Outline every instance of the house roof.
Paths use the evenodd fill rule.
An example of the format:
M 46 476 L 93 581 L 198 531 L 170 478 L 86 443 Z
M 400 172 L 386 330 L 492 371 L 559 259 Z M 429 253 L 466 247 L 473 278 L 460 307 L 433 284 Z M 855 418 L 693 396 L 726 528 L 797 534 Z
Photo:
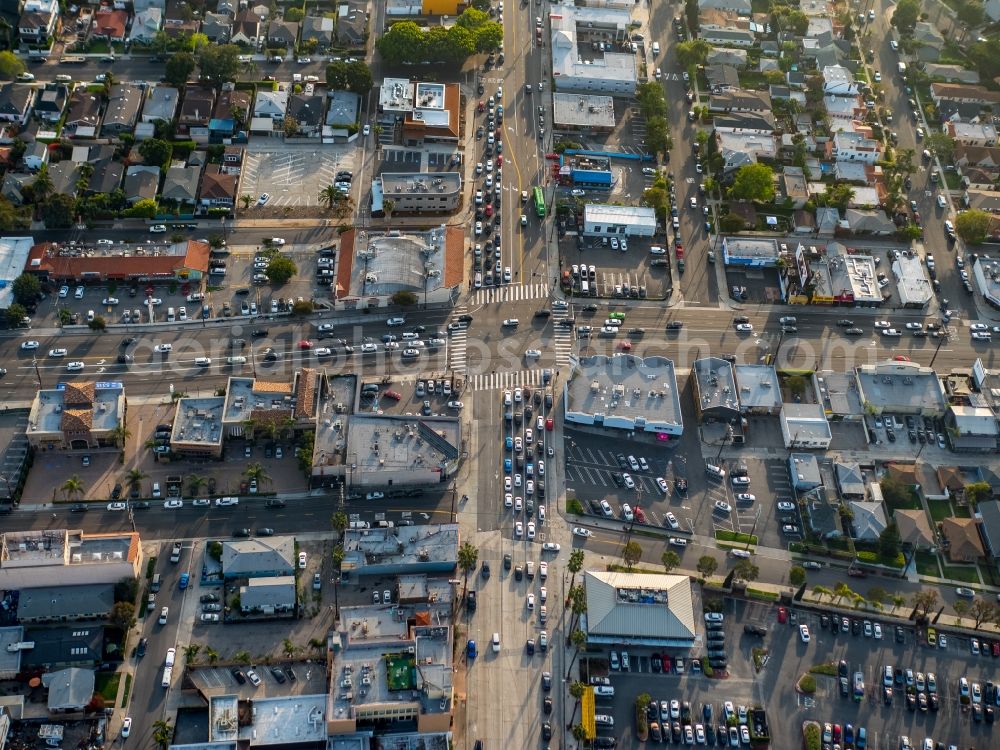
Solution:
M 47 173 L 51 179 L 54 193 L 75 196 L 77 192 L 77 185 L 82 175 L 81 165 L 68 160 L 49 165 Z
M 939 485 L 943 488 L 955 493 L 961 492 L 965 485 L 964 474 L 962 470 L 955 466 L 942 466 L 937 468 L 936 473 Z
M 308 95 L 304 94 L 294 94 L 288 98 L 287 114 L 294 118 L 300 125 L 317 126 L 322 124 L 324 114 L 325 98 L 319 94 Z
M 42 682 L 48 689 L 48 711 L 74 710 L 86 706 L 90 701 L 93 695 L 96 681 L 94 670 L 71 667 L 63 670 L 42 674 Z
M 179 166 L 171 166 L 167 171 L 161 194 L 163 198 L 180 201 L 193 202 L 197 199 L 199 182 L 201 175 L 201 170 L 195 167 Z
M 594 571 L 584 573 L 587 607 L 587 632 L 589 636 L 618 637 L 636 641 L 644 639 L 687 641 L 693 640 L 696 634 L 696 625 L 690 578 L 686 576 Z
M 223 542 L 222 565 L 225 576 L 229 578 L 272 573 L 276 575 L 286 575 L 293 572 L 295 563 L 294 536 L 276 536 L 270 538 Z
M 116 39 L 123 38 L 129 21 L 129 13 L 123 10 L 112 10 L 108 11 L 99 11 L 94 14 L 93 29 L 94 34 Z
M 112 86 L 108 104 L 104 117 L 103 127 L 113 126 L 128 130 L 134 127 L 142 101 L 143 90 L 139 87 L 126 84 L 117 84 Z
M 103 193 L 110 194 L 121 186 L 125 168 L 124 164 L 111 158 L 102 158 L 96 161 L 91 162 L 95 167 L 87 186 L 87 190 L 94 193 Z
M 887 521 L 885 511 L 881 502 L 865 501 L 853 501 L 848 504 L 854 514 L 852 523 L 855 531 L 856 539 L 877 539 L 887 526 Z
M 143 117 L 149 120 L 159 120 L 170 121 L 174 117 L 179 99 L 179 89 L 168 86 L 155 86 L 148 94 L 143 111 Z
M 310 368 L 304 368 L 298 373 L 297 384 L 297 390 L 294 413 L 296 418 L 308 418 L 313 416 L 315 412 L 318 389 L 319 372 Z
M 156 197 L 159 188 L 160 168 L 146 165 L 134 165 L 129 167 L 126 173 L 124 184 L 124 191 L 127 199 L 152 199 Z
M 113 584 L 85 584 L 74 586 L 57 586 L 22 589 L 18 605 L 18 615 L 23 621 L 73 619 L 97 613 L 109 612 L 114 604 Z
M 864 210 L 848 208 L 845 212 L 845 217 L 851 230 L 857 232 L 890 232 L 895 230 L 895 226 L 891 220 L 887 218 L 883 211 L 871 210 Z
M 978 503 L 977 510 L 981 518 L 981 532 L 993 557 L 1000 558 L 1000 501 L 994 500 L 989 500 Z
M 838 488 L 842 495 L 851 496 L 864 496 L 866 492 L 866 487 L 860 465 L 856 462 L 844 462 L 836 461 L 834 466 Z
M 4 85 L 0 86 L 0 114 L 14 115 L 19 116 L 23 114 L 31 103 L 34 91 L 30 86 L 18 85 L 9 83 Z
M 70 105 L 65 121 L 66 126 L 91 126 L 96 128 L 100 123 L 100 117 L 101 101 L 99 96 L 82 88 L 74 91 L 70 98 Z
M 238 177 L 234 174 L 222 172 L 209 168 L 202 174 L 199 197 L 203 200 L 213 200 L 229 198 L 235 200 Z
M 211 118 L 215 104 L 215 96 L 214 89 L 206 87 L 188 87 L 185 91 L 184 100 L 180 111 L 179 120 L 181 124 L 190 124 L 206 125 Z
M 978 519 L 949 517 L 941 521 L 942 532 L 950 544 L 948 551 L 949 558 L 953 560 L 972 560 L 984 556 L 984 551 L 978 530 Z
M 50 253 L 51 243 L 42 243 L 34 246 L 29 255 L 29 264 L 38 259 L 39 264 L 31 267 L 36 271 L 61 279 L 80 279 L 86 274 L 95 274 L 105 278 L 131 278 L 139 276 L 172 276 L 185 269 L 207 274 L 210 248 L 207 243 L 190 240 L 180 246 L 183 251 L 151 257 L 147 256 L 61 256 L 56 253 Z
M 934 545 L 935 539 L 925 512 L 921 509 L 899 509 L 894 512 L 894 517 L 901 540 L 905 544 L 927 547 Z
M 272 39 L 281 39 L 291 44 L 297 42 L 300 23 L 296 22 L 280 20 L 272 20 L 269 25 L 268 32 L 268 37 Z
M 327 40 L 331 40 L 334 29 L 334 21 L 332 18 L 308 16 L 304 19 L 302 27 L 302 40 L 307 41 L 311 39 L 316 39 L 322 41 Z
M 52 15 L 49 13 L 34 11 L 24 11 L 21 15 L 17 22 L 18 29 L 33 29 L 31 30 L 47 29 Z

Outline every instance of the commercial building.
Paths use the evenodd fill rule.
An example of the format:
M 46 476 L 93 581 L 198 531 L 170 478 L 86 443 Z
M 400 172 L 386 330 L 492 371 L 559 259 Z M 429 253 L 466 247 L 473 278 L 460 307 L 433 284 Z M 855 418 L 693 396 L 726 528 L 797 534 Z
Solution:
M 892 267 L 901 304 L 905 307 L 914 308 L 925 308 L 933 297 L 933 289 L 920 258 L 913 252 L 905 251 L 893 262 Z
M 59 383 L 55 389 L 37 391 L 28 418 L 27 437 L 33 447 L 47 451 L 66 450 L 80 451 L 119 445 L 119 427 L 125 423 L 126 403 L 123 384 L 119 382 L 75 382 Z
M 741 417 L 739 400 L 734 371 L 731 363 L 724 359 L 715 357 L 707 357 L 695 361 L 692 371 L 696 409 L 701 422 L 715 422 L 738 423 Z
M 402 117 L 402 145 L 407 146 L 420 146 L 426 143 L 457 143 L 460 135 L 460 108 L 461 94 L 459 84 L 446 84 L 414 81 L 397 78 L 385 78 L 379 92 L 379 104 L 380 122 L 389 127 L 399 127 L 395 118 Z
M 995 309 L 1000 309 L 1000 263 L 995 259 L 982 256 L 972 266 L 972 276 L 975 287 L 982 295 L 984 300 Z
M 782 400 L 779 382 L 775 368 L 770 365 L 762 365 L 738 364 L 733 367 L 735 380 L 738 387 L 740 413 L 755 415 L 778 415 L 782 408 Z
M 627 45 L 631 22 L 629 10 L 609 6 L 587 7 L 562 4 L 553 6 L 550 11 L 552 75 L 555 79 L 555 88 L 561 92 L 603 94 L 614 96 L 631 96 L 635 93 L 637 78 L 637 57 Z
M 30 251 L 34 244 L 33 237 L 0 237 L 0 312 L 8 309 L 13 301 L 13 283 L 25 270 Z
M 397 292 L 412 292 L 422 304 L 452 304 L 463 287 L 466 234 L 464 227 L 442 225 L 428 231 L 409 230 L 359 234 L 355 229 L 341 234 L 335 291 L 336 298 L 347 308 L 386 306 Z
M 614 236 L 621 237 L 654 237 L 656 230 L 655 208 L 640 206 L 620 206 L 601 204 L 587 204 L 584 208 L 584 225 L 583 232 L 584 236 L 606 237 Z
M 616 354 L 610 357 L 601 355 L 580 358 L 564 388 L 565 419 L 567 423 L 630 431 L 653 433 L 666 437 L 680 437 L 683 432 L 683 421 L 674 365 L 671 360 L 663 357 L 643 358 L 626 354 Z
M 861 365 L 854 370 L 856 388 L 861 402 L 869 412 L 876 414 L 888 413 L 937 417 L 944 416 L 947 404 L 944 387 L 936 372 L 932 368 L 922 366 L 918 363 L 891 360 L 871 365 Z
M 460 207 L 462 195 L 462 176 L 456 172 L 413 173 L 394 173 L 382 172 L 373 183 L 372 200 L 372 212 L 380 215 L 384 213 L 385 201 L 390 200 L 394 203 L 393 213 L 406 213 L 429 214 L 452 213 Z
M 344 556 L 341 568 L 345 574 L 353 576 L 385 576 L 423 574 L 449 575 L 455 571 L 458 559 L 459 531 L 457 524 L 427 524 L 422 525 L 391 527 L 378 527 L 370 529 L 348 529 L 344 535 Z
M 149 245 L 123 245 L 102 246 L 92 249 L 64 244 L 45 242 L 31 248 L 25 270 L 55 285 L 66 283 L 97 283 L 109 281 L 141 282 L 148 281 L 198 281 L 207 275 L 210 249 L 208 242 L 189 240 L 184 242 Z
M 586 592 L 587 611 L 581 618 L 580 628 L 586 633 L 588 644 L 602 647 L 631 646 L 669 647 L 681 649 L 693 647 L 698 633 L 690 578 L 685 575 L 636 574 L 619 572 L 585 571 L 583 584 Z
M 792 486 L 797 493 L 809 492 L 818 488 L 824 483 L 818 460 L 815 455 L 803 453 L 789 453 L 788 468 Z
M 295 612 L 296 598 L 296 580 L 293 574 L 288 576 L 250 578 L 246 585 L 240 586 L 240 609 L 243 614 L 269 615 L 279 613 L 291 614 Z
M 575 130 L 583 132 L 601 132 L 608 133 L 614 130 L 616 123 L 613 97 L 600 95 L 576 94 L 557 92 L 553 94 L 553 126 L 560 130 Z
M 87 534 L 80 530 L 50 529 L 49 530 L 8 532 L 0 536 L 0 589 L 5 591 L 70 586 L 113 584 L 124 578 L 133 578 L 137 576 L 143 561 L 138 533 Z
M 725 265 L 750 267 L 769 268 L 776 267 L 781 253 L 777 240 L 765 238 L 749 238 L 728 236 L 722 238 L 722 254 Z
M 996 413 L 980 399 L 976 398 L 977 405 L 968 404 L 964 405 L 952 403 L 947 407 L 943 421 L 948 433 L 950 448 L 956 452 L 969 453 L 996 454 L 1000 453 L 1000 424 Z
M 563 154 L 557 170 L 558 180 L 560 185 L 595 191 L 610 191 L 614 184 L 614 176 L 611 166 L 610 158 L 606 157 L 589 155 L 585 156 Z
M 351 418 L 346 437 L 346 447 L 349 463 L 346 467 L 345 481 L 348 487 L 401 487 L 440 484 L 457 472 L 462 446 L 461 420 L 456 417 L 395 416 L 355 414 Z
M 221 559 L 223 574 L 226 580 L 241 578 L 277 578 L 293 576 L 296 568 L 295 539 L 291 536 L 276 536 L 265 538 L 257 538 L 242 540 L 228 540 L 223 542 Z
M 832 442 L 832 431 L 823 406 L 819 404 L 801 403 L 786 403 L 782 406 L 779 420 L 784 444 L 787 449 L 804 449 L 827 450 Z

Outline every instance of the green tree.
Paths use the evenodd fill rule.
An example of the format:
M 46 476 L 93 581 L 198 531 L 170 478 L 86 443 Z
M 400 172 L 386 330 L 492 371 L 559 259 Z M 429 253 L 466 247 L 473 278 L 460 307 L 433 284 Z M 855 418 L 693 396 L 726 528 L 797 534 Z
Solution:
M 790 584 L 797 587 L 802 585 L 806 579 L 806 571 L 801 565 L 793 565 L 789 570 L 789 580 Z
M 392 295 L 391 300 L 393 304 L 407 307 L 416 304 L 418 300 L 417 295 L 409 291 L 403 290 L 397 292 Z
M 74 474 L 63 482 L 60 488 L 67 500 L 68 499 L 84 494 L 85 488 L 82 481 L 78 475 Z
M 761 202 L 770 202 L 775 196 L 774 177 L 772 168 L 762 163 L 743 165 L 737 171 L 732 188 L 732 195 L 734 199 Z
M 956 11 L 958 17 L 961 22 L 970 28 L 976 28 L 982 25 L 985 19 L 985 10 L 983 4 L 975 0 L 970 0 L 959 5 Z
M 801 11 L 785 7 L 781 9 L 781 12 L 775 14 L 778 21 L 777 25 L 783 30 L 790 30 L 797 36 L 804 36 L 808 30 L 809 20 L 807 16 Z
M 815 585 L 812 589 L 812 593 L 818 597 L 821 602 L 824 596 L 829 596 L 831 600 L 834 598 L 834 592 L 827 587 L 820 585 Z
M 142 482 L 147 476 L 140 468 L 133 468 L 127 472 L 125 479 L 128 486 L 132 489 L 138 490 Z
M 582 569 L 584 562 L 585 555 L 582 549 L 577 548 L 572 550 L 569 556 L 567 568 L 571 573 L 571 579 L 570 588 L 572 588 L 575 582 L 575 577 Z
M 427 61 L 425 49 L 425 35 L 421 27 L 412 21 L 401 21 L 393 24 L 390 28 L 378 41 L 376 46 L 384 59 L 389 65 L 400 65 L 404 63 L 418 63 Z
M 196 474 L 192 474 L 187 477 L 188 482 L 189 492 L 191 496 L 196 497 L 200 492 L 200 490 L 208 484 L 208 480 L 203 476 Z
M 879 586 L 872 586 L 867 593 L 867 600 L 877 608 L 880 610 L 888 598 L 888 594 L 886 590 Z
M 305 13 L 302 8 L 296 7 L 289 7 L 284 12 L 284 20 L 291 22 L 299 22 L 303 20 L 305 16 Z
M 977 596 L 972 602 L 969 608 L 969 614 L 974 620 L 976 630 L 985 622 L 993 624 L 997 624 L 998 615 L 1000 612 L 995 604 Z
M 158 720 L 153 723 L 153 732 L 152 736 L 154 742 L 160 750 L 167 750 L 173 739 L 173 727 L 168 720 Z
M 27 315 L 27 309 L 22 305 L 16 302 L 12 302 L 4 313 L 4 318 L 9 328 L 15 328 L 20 327 L 22 321 Z
M 339 538 L 343 538 L 345 532 L 349 524 L 349 520 L 347 514 L 342 511 L 338 511 L 331 517 L 331 525 L 337 533 Z
M 21 305 L 28 307 L 37 303 L 41 294 L 41 284 L 37 277 L 31 274 L 23 273 L 15 279 L 11 287 L 14 300 Z
M 265 468 L 259 463 L 255 463 L 248 466 L 243 473 L 251 481 L 255 480 L 259 487 L 271 481 L 271 479 Z
M 327 65 L 325 75 L 327 85 L 330 89 L 337 90 L 345 90 L 348 86 L 348 73 L 349 67 L 347 63 L 343 61 L 334 61 Z
M 969 603 L 965 600 L 959 599 L 954 602 L 952 606 L 954 611 L 959 618 L 963 618 L 969 613 L 970 607 Z
M 990 499 L 992 493 L 991 488 L 988 482 L 977 482 L 968 484 L 963 488 L 964 496 L 967 502 L 974 506 L 981 502 Z
M 643 115 L 647 118 L 655 116 L 665 117 L 667 113 L 667 105 L 662 87 L 657 83 L 650 81 L 636 86 L 636 97 Z
M 249 194 L 243 193 L 239 199 L 243 209 L 247 211 L 254 200 L 253 197 Z
M 641 560 L 643 552 L 641 545 L 634 540 L 630 540 L 622 547 L 622 559 L 627 568 L 630 570 Z
M 879 549 L 882 559 L 888 561 L 895 560 L 901 549 L 901 540 L 898 528 L 895 521 L 891 521 L 879 535 Z
M 699 558 L 695 569 L 706 579 L 711 577 L 716 571 L 718 567 L 718 563 L 716 559 L 710 555 L 704 555 Z
M 569 694 L 574 698 L 575 702 L 572 719 L 575 720 L 577 709 L 579 708 L 581 700 L 586 691 L 586 687 L 585 683 L 578 681 L 572 681 L 569 686 Z
M 665 572 L 668 574 L 680 565 L 681 561 L 680 557 L 674 550 L 665 550 L 661 556 L 661 562 L 665 568 Z
M 879 485 L 885 500 L 889 506 L 905 506 L 911 502 L 912 496 L 912 489 L 895 478 L 887 474 L 879 478 Z
M 332 209 L 342 201 L 344 194 L 335 186 L 331 184 L 322 188 L 319 193 L 319 200 L 324 204 L 328 210 Z
M 114 604 L 109 615 L 109 621 L 112 626 L 126 632 L 135 624 L 135 607 L 132 602 L 124 601 L 119 601 Z
M 240 50 L 236 45 L 229 44 L 210 45 L 201 49 L 198 54 L 198 60 L 201 78 L 219 88 L 223 83 L 235 80 L 239 72 L 240 66 L 239 60 Z
M 25 71 L 25 64 L 13 53 L 6 50 L 0 53 L 0 79 L 7 80 L 12 80 Z
M 299 651 L 299 647 L 289 638 L 284 638 L 282 644 L 282 653 L 287 658 L 291 658 Z
M 277 285 L 283 284 L 290 280 L 297 272 L 297 268 L 295 264 L 291 259 L 284 256 L 276 256 L 270 260 L 264 272 L 268 277 L 271 283 Z
M 971 209 L 960 212 L 955 219 L 955 232 L 962 240 L 969 244 L 980 244 L 985 240 L 992 220 L 992 215 L 980 209 Z
M 298 316 L 302 316 L 310 314 L 314 311 L 314 304 L 309 300 L 303 300 L 299 301 L 297 300 L 292 307 L 292 314 Z
M 478 550 L 475 546 L 468 542 L 464 542 L 459 548 L 458 553 L 458 566 L 463 574 L 463 599 L 467 588 L 469 575 L 476 569 L 478 562 Z
M 946 133 L 942 132 L 931 131 L 925 136 L 924 143 L 925 148 L 933 153 L 942 161 L 947 163 L 952 161 L 954 157 L 955 143 L 954 139 Z
M 173 146 L 168 142 L 157 138 L 153 138 L 141 142 L 138 148 L 139 153 L 143 158 L 147 165 L 158 166 L 161 170 L 166 171 L 170 164 Z
M 699 66 L 704 65 L 708 55 L 712 48 L 708 42 L 702 39 L 694 39 L 694 40 L 679 42 L 674 48 L 678 64 L 682 69 L 688 69 L 694 66 Z
M 138 594 L 139 584 L 138 579 L 130 576 L 124 576 L 115 583 L 114 590 L 114 602 L 120 602 L 125 601 L 134 603 Z
M 474 35 L 475 43 L 475 50 L 482 53 L 498 49 L 502 49 L 503 39 L 503 28 L 499 23 L 493 22 L 488 22 L 476 30 Z
M 738 580 L 745 583 L 749 583 L 757 579 L 759 575 L 759 568 L 752 561 L 745 559 L 741 559 L 734 567 L 732 571 L 734 580 Z
M 786 386 L 792 395 L 800 397 L 804 395 L 807 388 L 807 381 L 802 375 L 792 375 L 787 378 L 786 382 Z
M 991 35 L 984 41 L 972 44 L 968 49 L 968 55 L 970 59 L 976 66 L 977 70 L 982 78 L 990 80 L 1000 75 L 1000 38 Z
M 921 11 L 920 0 L 900 0 L 892 16 L 891 22 L 902 34 L 907 35 L 913 32 L 916 23 L 920 16 Z
M 180 52 L 173 55 L 165 64 L 165 75 L 167 82 L 176 87 L 181 87 L 186 84 L 197 67 L 197 62 L 193 54 L 189 52 Z
M 88 322 L 89 329 L 93 331 L 98 332 L 106 330 L 107 322 L 103 316 L 97 315 Z
M 646 119 L 646 131 L 645 140 L 646 146 L 653 155 L 668 154 L 672 146 L 672 142 L 666 117 L 654 116 Z
M 76 200 L 71 196 L 63 194 L 57 194 L 48 198 L 42 208 L 42 218 L 47 227 L 51 229 L 70 227 L 73 223 L 76 213 Z
M 938 600 L 938 594 L 936 590 L 932 589 L 923 589 L 914 594 L 912 598 L 914 608 L 920 613 L 926 616 L 931 610 L 937 606 Z

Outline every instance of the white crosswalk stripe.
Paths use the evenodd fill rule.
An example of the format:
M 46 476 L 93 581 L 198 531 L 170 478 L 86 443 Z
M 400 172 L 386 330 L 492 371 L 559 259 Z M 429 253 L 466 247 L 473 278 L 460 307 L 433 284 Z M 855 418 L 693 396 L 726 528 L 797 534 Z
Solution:
M 468 375 L 466 389 L 474 391 L 499 390 L 511 389 L 516 387 L 535 386 L 542 384 L 542 368 L 529 370 L 499 372 Z
M 497 303 L 546 298 L 550 295 L 546 283 L 533 283 L 524 285 L 503 285 L 499 287 L 480 289 L 475 292 L 472 297 L 473 304 L 481 304 Z
M 461 374 L 465 373 L 467 366 L 467 354 L 468 332 L 468 328 L 462 328 L 452 332 L 448 338 L 448 365 L 450 369 Z M 468 308 L 465 306 L 455 307 L 454 314 L 455 318 L 468 312 Z
M 553 345 L 555 353 L 555 362 L 557 367 L 569 364 L 570 358 L 573 348 L 573 328 L 560 325 L 560 321 L 568 317 L 568 309 L 557 309 L 552 312 L 552 321 L 554 325 L 553 340 Z

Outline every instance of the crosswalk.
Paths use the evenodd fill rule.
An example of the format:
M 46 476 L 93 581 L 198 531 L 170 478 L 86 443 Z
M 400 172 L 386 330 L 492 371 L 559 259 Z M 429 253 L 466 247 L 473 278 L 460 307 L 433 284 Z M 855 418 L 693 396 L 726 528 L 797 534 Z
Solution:
M 465 374 L 467 366 L 468 329 L 464 327 L 451 332 L 449 338 L 448 361 L 449 369 L 460 374 Z M 455 318 L 468 312 L 468 307 L 464 305 L 455 308 L 454 313 Z
M 466 390 L 479 391 L 511 389 L 517 387 L 542 385 L 542 368 L 529 370 L 496 372 L 467 375 Z
M 475 291 L 471 299 L 476 304 L 484 304 L 510 302 L 526 300 L 548 298 L 550 292 L 546 283 L 532 283 L 531 284 L 505 285 L 498 287 L 480 289 Z
M 560 322 L 568 317 L 568 309 L 556 309 L 552 311 L 552 320 L 554 325 L 553 332 L 553 345 L 555 353 L 555 362 L 557 367 L 569 364 L 573 346 L 573 328 L 571 327 L 560 325 Z

